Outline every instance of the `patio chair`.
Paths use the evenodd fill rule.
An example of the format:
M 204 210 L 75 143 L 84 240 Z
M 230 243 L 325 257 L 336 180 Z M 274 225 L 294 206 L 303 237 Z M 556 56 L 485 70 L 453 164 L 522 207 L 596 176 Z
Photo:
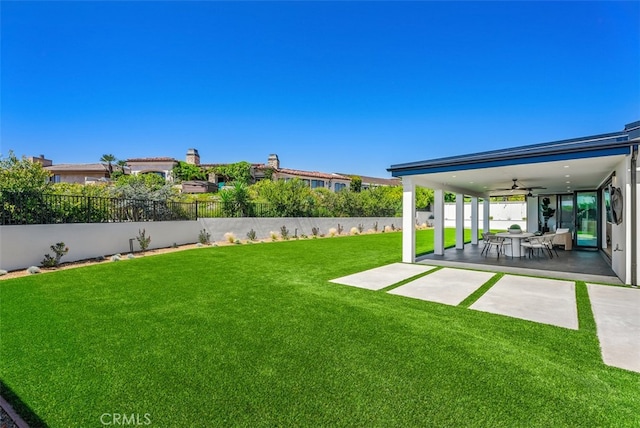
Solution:
M 553 257 L 553 252 L 555 252 L 556 256 L 559 257 L 559 256 L 553 242 L 557 234 L 553 233 L 549 233 L 551 234 L 546 234 L 542 236 L 542 242 L 546 247 L 549 254 L 552 259 Z
M 558 228 L 556 230 L 554 238 L 552 243 L 554 247 L 563 246 L 565 250 L 572 250 L 572 236 L 569 228 Z
M 487 249 L 486 247 L 485 258 L 489 254 L 492 248 L 496 248 L 497 256 L 499 259 L 500 253 L 507 255 L 504 253 L 504 246 L 507 245 L 507 246 L 512 244 L 509 242 L 505 244 L 506 238 L 492 235 L 487 243 Z
M 544 252 L 548 250 L 547 246 L 545 245 L 541 236 L 533 236 L 521 242 L 521 247 L 525 248 L 529 254 L 529 258 L 533 257 L 534 250 L 538 250 L 537 253 L 540 254 L 540 251 L 544 256 Z
M 490 232 L 483 232 L 482 235 L 483 242 L 484 246 L 481 252 L 481 255 L 485 253 L 490 246 L 489 244 L 491 236 L 494 236 L 494 233 Z

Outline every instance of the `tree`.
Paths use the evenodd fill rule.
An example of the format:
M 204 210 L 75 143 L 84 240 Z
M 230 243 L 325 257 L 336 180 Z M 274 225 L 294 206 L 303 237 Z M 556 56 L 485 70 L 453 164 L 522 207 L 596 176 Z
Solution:
M 40 163 L 28 161 L 24 156 L 19 160 L 11 150 L 7 158 L 0 158 L 0 208 L 8 217 L 9 224 L 29 224 L 42 217 L 42 207 L 43 194 L 50 186 L 49 179 L 50 175 L 49 171 L 45 170 Z
M 362 188 L 362 181 L 361 177 L 357 176 L 352 176 L 351 179 L 350 186 L 350 190 L 353 192 L 360 192 Z
M 112 154 L 103 154 L 101 158 L 100 157 L 100 162 L 108 164 L 106 165 L 109 177 L 111 177 L 111 176 L 113 172 L 113 167 L 112 163 L 117 161 L 116 157 Z
M 417 186 L 415 194 L 416 194 L 416 209 L 425 209 L 434 203 L 434 194 L 433 190 Z
M 250 211 L 250 204 L 251 200 L 247 185 L 237 181 L 232 189 L 225 189 L 220 192 L 223 212 L 228 216 L 237 216 L 244 217 L 249 215 Z
M 314 191 L 298 177 L 288 181 L 282 180 L 271 181 L 266 179 L 261 181 L 250 187 L 258 201 L 269 203 L 274 212 L 273 216 L 282 216 L 291 217 L 306 216 L 313 211 L 315 204 Z
M 14 155 L 13 151 L 9 151 L 8 158 L 0 158 L 0 192 L 26 192 L 41 193 L 48 189 L 50 185 L 49 180 L 51 173 L 43 168 L 41 164 L 37 162 L 31 162 L 25 157 L 19 159 Z
M 117 165 L 119 169 L 118 170 L 114 170 L 111 176 L 112 179 L 116 179 L 124 175 L 125 175 L 125 167 L 127 166 L 127 162 L 124 160 L 117 160 L 115 164 Z
M 223 176 L 223 182 L 239 182 L 243 184 L 248 185 L 252 179 L 251 170 L 251 163 L 244 161 L 239 162 L 225 165 L 221 165 L 214 168 L 214 172 L 219 175 Z
M 207 176 L 206 171 L 199 166 L 182 161 L 179 161 L 177 165 L 173 169 L 173 174 L 175 178 L 179 181 L 200 180 L 206 180 Z

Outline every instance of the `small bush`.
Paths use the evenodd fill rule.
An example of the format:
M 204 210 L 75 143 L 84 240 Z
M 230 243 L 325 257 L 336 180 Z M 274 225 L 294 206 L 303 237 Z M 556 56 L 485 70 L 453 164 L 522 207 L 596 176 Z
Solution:
M 520 225 L 516 224 L 512 224 L 509 228 L 510 229 L 514 229 L 521 230 L 521 229 Z
M 236 237 L 232 232 L 228 232 L 224 234 L 224 236 L 225 240 L 230 243 L 234 243 L 236 241 Z
M 344 232 L 344 227 L 342 226 L 338 223 L 337 232 L 338 235 L 342 234 L 343 230 Z
M 234 244 L 238 245 L 242 243 L 241 242 L 239 239 L 236 239 L 234 242 Z
M 350 234 L 353 235 L 358 235 L 360 234 L 360 230 L 356 227 L 352 227 L 350 230 Z
M 392 226 L 387 226 L 389 225 L 385 226 L 384 227 L 384 232 L 388 232 L 387 233 L 392 231 L 393 230 Z
M 257 235 L 255 231 L 256 230 L 251 229 L 248 233 L 247 231 L 247 238 L 251 241 L 255 241 L 257 239 Z
M 117 262 L 121 260 L 121 256 L 120 254 L 116 254 L 112 256 L 111 257 L 111 261 L 113 262 Z
M 41 270 L 37 267 L 35 266 L 31 266 L 26 270 L 28 274 L 37 274 L 41 272 Z
M 301 239 L 305 239 L 309 237 L 305 234 L 301 234 L 300 237 Z
M 151 237 L 150 236 L 146 236 L 146 229 L 142 229 L 141 231 L 139 228 L 139 233 L 136 239 L 138 242 L 140 246 L 142 252 L 145 252 L 148 248 L 151 241 Z
M 373 223 L 373 230 L 376 232 L 378 232 L 378 223 L 377 221 Z
M 8 274 L 8 271 L 1 269 L 0 270 L 0 276 L 3 276 Z
M 178 248 L 178 244 L 174 242 L 171 247 L 172 248 Z
M 281 236 L 283 240 L 288 240 L 290 236 L 290 232 L 289 231 L 285 225 L 283 225 L 280 229 Z
M 338 231 L 334 228 L 330 228 L 328 232 L 330 237 L 332 237 L 336 236 L 337 232 Z
M 51 268 L 56 267 L 60 264 L 60 259 L 69 252 L 69 248 L 65 246 L 64 242 L 59 242 L 54 245 L 50 246 L 51 250 L 54 252 L 54 256 L 46 254 L 42 262 L 42 266 Z
M 203 247 L 203 244 L 199 242 L 195 245 L 198 247 Z
M 134 259 L 135 257 L 134 255 L 130 253 L 130 254 L 127 255 L 127 258 L 130 259 Z
M 364 229 L 364 225 L 362 224 L 358 224 L 357 228 L 359 233 L 363 233 Z
M 313 237 L 317 237 L 319 235 L 320 231 L 320 229 L 316 227 L 312 227 L 312 233 Z
M 198 242 L 202 244 L 203 245 L 210 245 L 210 241 L 211 235 L 206 229 L 203 229 L 199 231 Z
M 278 234 L 277 236 L 276 232 L 270 231 L 270 237 L 272 241 L 277 241 L 278 239 Z

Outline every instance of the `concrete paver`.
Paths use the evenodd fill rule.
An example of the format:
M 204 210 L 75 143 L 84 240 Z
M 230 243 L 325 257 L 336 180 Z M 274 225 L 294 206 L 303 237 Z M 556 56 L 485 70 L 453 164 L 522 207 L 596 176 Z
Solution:
M 444 268 L 389 291 L 390 294 L 398 295 L 409 297 L 456 306 L 490 279 L 495 274 L 489 272 L 485 272 L 448 268 Z
M 436 268 L 432 266 L 398 263 L 392 264 L 372 269 L 332 280 L 330 282 L 373 290 L 378 290 Z
M 600 343 L 603 360 L 605 364 L 633 371 L 640 372 L 640 290 L 636 289 L 607 286 L 592 284 L 586 284 L 596 324 L 597 332 Z
M 539 278 L 505 275 L 477 301 L 469 307 L 472 309 L 504 315 L 516 318 L 578 330 L 577 306 L 575 295 L 575 283 L 568 281 Z
M 505 275 L 472 305 L 471 309 L 577 330 L 578 326 L 577 305 L 575 294 L 575 285 L 574 281 L 511 275 Z M 604 364 L 640 373 L 640 290 L 622 287 L 586 284 L 596 324 Z M 390 291 L 388 293 L 456 306 L 490 279 L 496 273 L 450 268 L 443 268 Z M 330 282 L 374 290 L 379 290 L 417 275 L 428 272 L 438 266 L 396 263 L 332 280 Z

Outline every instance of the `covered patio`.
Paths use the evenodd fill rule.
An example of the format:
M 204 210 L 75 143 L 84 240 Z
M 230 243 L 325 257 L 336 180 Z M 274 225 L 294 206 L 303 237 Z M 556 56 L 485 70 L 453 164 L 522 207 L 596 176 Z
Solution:
M 494 271 L 532 276 L 552 277 L 561 279 L 578 280 L 590 282 L 616 284 L 621 285 L 622 283 L 611 267 L 610 263 L 600 251 L 566 251 L 562 249 L 557 249 L 558 256 L 554 253 L 552 258 L 546 255 L 536 255 L 532 257 L 513 258 L 503 255 L 499 257 L 493 252 L 487 255 L 482 254 L 483 244 L 474 245 L 466 245 L 464 249 L 448 248 L 443 255 L 429 254 L 417 257 L 416 262 L 424 264 L 432 264 L 440 266 L 466 268 L 478 270 Z
M 617 276 L 624 284 L 637 285 L 638 246 L 638 196 L 637 159 L 640 140 L 640 121 L 626 125 L 622 131 L 560 141 L 395 165 L 389 168 L 393 176 L 403 178 L 403 262 L 412 263 L 417 261 L 415 251 L 415 187 L 419 186 L 434 189 L 434 253 L 426 258 L 442 262 L 498 265 L 504 269 L 510 268 L 552 271 L 560 273 L 569 271 L 585 275 Z M 548 224 L 541 212 L 541 202 L 548 198 L 552 199 L 558 215 L 565 214 L 563 202 L 570 203 L 572 211 L 562 220 L 571 231 L 574 249 L 563 253 L 557 258 L 540 259 L 481 256 L 480 232 L 491 231 L 490 196 L 524 195 L 527 202 L 526 230 L 532 232 L 549 228 L 552 233 L 557 225 Z M 456 194 L 456 249 L 444 251 L 444 195 L 446 191 Z M 472 245 L 464 243 L 465 198 L 470 201 Z M 592 201 L 590 206 L 585 205 L 586 196 Z M 620 195 L 619 200 L 613 201 L 612 195 Z M 483 213 L 482 225 L 479 220 L 481 208 Z

